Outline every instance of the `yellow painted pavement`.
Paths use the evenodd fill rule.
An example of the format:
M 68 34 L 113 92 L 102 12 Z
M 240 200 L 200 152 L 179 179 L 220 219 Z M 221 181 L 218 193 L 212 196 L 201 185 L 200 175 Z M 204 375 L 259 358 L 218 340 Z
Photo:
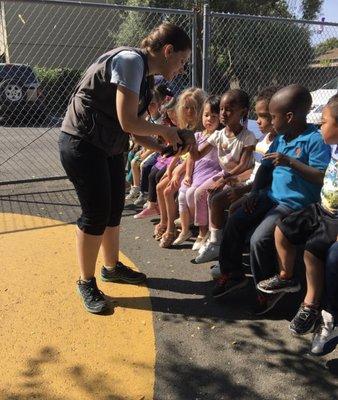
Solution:
M 155 343 L 149 292 L 146 287 L 98 282 L 100 287 L 110 298 L 135 298 L 135 308 L 124 308 L 116 305 L 113 314 L 102 316 L 90 314 L 84 310 L 75 290 L 75 282 L 78 274 L 75 256 L 74 226 L 54 220 L 31 216 L 14 214 L 0 214 L 0 257 L 1 262 L 0 299 L 0 400 L 26 400 L 31 399 L 56 400 L 112 400 L 127 399 L 144 400 L 153 398 L 155 353 Z M 131 262 L 122 255 L 122 261 Z M 137 304 L 138 297 L 143 304 Z

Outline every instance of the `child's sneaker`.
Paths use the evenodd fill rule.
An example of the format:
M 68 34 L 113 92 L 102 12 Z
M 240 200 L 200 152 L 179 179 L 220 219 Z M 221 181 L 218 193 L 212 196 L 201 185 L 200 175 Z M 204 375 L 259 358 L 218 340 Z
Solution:
M 297 313 L 291 322 L 289 328 L 291 332 L 295 335 L 304 335 L 313 332 L 314 330 L 320 314 L 318 309 L 301 304 L 301 305 Z
M 209 237 L 209 231 L 204 237 L 200 236 L 197 237 L 192 248 L 192 250 L 196 251 L 201 249 L 202 245 L 203 247 L 207 241 Z
M 101 269 L 101 280 L 107 282 L 121 282 L 133 284 L 142 283 L 146 281 L 146 275 L 137 271 L 135 271 L 121 262 L 117 262 L 115 268 L 111 270 L 104 267 L 104 265 Z
M 281 279 L 279 275 L 278 274 L 268 279 L 262 281 L 257 284 L 257 289 L 265 293 L 272 294 L 270 293 L 291 292 L 295 292 L 299 291 L 301 287 L 300 286 L 299 282 L 295 279 L 294 278 L 288 279 Z
M 272 310 L 285 294 L 285 293 L 282 292 L 280 293 L 265 295 L 258 294 L 257 301 L 257 302 L 254 309 L 254 314 L 258 316 L 259 316 L 263 315 Z
M 100 313 L 107 308 L 107 302 L 102 291 L 99 290 L 97 286 L 95 276 L 89 282 L 80 280 L 80 278 L 77 282 L 77 288 L 78 292 L 82 299 L 84 307 L 88 311 L 92 313 Z
M 126 200 L 133 200 L 137 198 L 139 196 L 140 192 L 140 188 L 137 186 L 132 186 L 129 193 L 126 197 Z
M 321 322 L 314 334 L 310 353 L 316 356 L 320 356 L 328 354 L 334 350 L 338 344 L 338 326 L 334 324 L 334 317 L 328 312 L 323 309 L 321 313 L 322 317 Z
M 216 284 L 212 292 L 212 296 L 215 298 L 218 298 L 226 295 L 232 292 L 242 288 L 246 286 L 248 282 L 248 280 L 245 276 L 241 276 L 235 277 L 228 274 L 223 274 L 217 279 Z
M 203 248 L 203 249 L 198 255 L 195 259 L 195 263 L 204 263 L 217 259 L 219 255 L 220 249 L 220 245 L 215 244 L 208 241 Z
M 221 274 L 220 265 L 218 261 L 215 265 L 211 266 L 210 271 L 210 273 L 213 279 L 216 280 L 221 277 L 222 273 Z
M 147 202 L 148 198 L 148 193 L 140 192 L 139 196 L 138 197 L 134 202 L 133 204 L 136 206 L 142 206 Z
M 148 218 L 159 215 L 159 211 L 157 207 L 155 208 L 146 208 L 144 209 L 139 213 L 135 215 L 134 214 L 134 219 L 143 219 Z

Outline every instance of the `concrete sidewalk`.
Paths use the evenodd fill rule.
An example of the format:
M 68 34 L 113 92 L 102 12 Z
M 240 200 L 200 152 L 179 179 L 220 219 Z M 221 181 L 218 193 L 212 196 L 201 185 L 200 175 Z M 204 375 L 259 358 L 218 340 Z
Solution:
M 2 259 L 3 277 L 0 284 L 1 346 L 0 398 L 8 400 L 45 399 L 49 400 L 92 399 L 154 399 L 159 400 L 284 399 L 329 400 L 338 398 L 338 364 L 337 351 L 323 358 L 314 358 L 307 355 L 310 343 L 310 336 L 297 338 L 290 335 L 287 325 L 299 306 L 299 296 L 291 295 L 263 319 L 256 319 L 249 310 L 253 295 L 249 289 L 216 304 L 209 295 L 212 285 L 209 274 L 210 264 L 194 265 L 190 261 L 194 256 L 189 244 L 173 249 L 161 249 L 151 236 L 153 225 L 149 220 L 135 221 L 133 207 L 127 207 L 124 213 L 121 236 L 121 250 L 137 267 L 148 275 L 148 288 L 102 283 L 98 285 L 111 299 L 115 312 L 105 316 L 94 316 L 84 311 L 74 290 L 77 273 L 74 249 L 73 226 L 63 224 L 75 221 L 79 208 L 72 186 L 62 181 L 0 188 L 1 211 L 8 214 L 0 215 L 0 248 Z

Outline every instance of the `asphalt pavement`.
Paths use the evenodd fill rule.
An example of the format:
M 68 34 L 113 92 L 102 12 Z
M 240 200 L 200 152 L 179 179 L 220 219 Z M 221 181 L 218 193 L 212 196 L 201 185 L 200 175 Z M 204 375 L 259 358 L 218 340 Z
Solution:
M 326 357 L 317 358 L 307 355 L 312 336 L 294 337 L 289 331 L 288 326 L 301 301 L 301 294 L 288 294 L 275 309 L 264 317 L 258 318 L 252 314 L 253 296 L 252 285 L 239 293 L 216 302 L 210 295 L 213 284 L 209 274 L 211 263 L 196 265 L 191 262 L 195 254 L 191 249 L 192 242 L 170 249 L 162 249 L 152 237 L 153 226 L 156 220 L 136 220 L 132 217 L 136 212 L 133 206 L 127 204 L 123 215 L 121 237 L 121 250 L 139 269 L 147 274 L 155 339 L 155 381 L 152 398 L 158 400 L 213 400 L 232 399 L 247 400 L 252 399 L 265 400 L 333 400 L 338 398 L 338 363 L 337 350 Z M 0 187 L 1 213 L 29 215 L 70 223 L 74 222 L 79 212 L 79 206 L 72 186 L 66 181 L 45 182 Z M 144 310 L 148 308 L 145 295 L 130 287 L 127 295 L 117 290 L 114 298 L 114 284 L 110 294 L 122 310 Z M 134 336 L 131 330 L 129 340 L 146 341 L 146 337 L 138 334 Z M 5 226 L 1 227 L 0 238 L 12 234 Z M 79 302 L 74 289 L 73 297 L 72 301 Z M 70 398 L 65 395 L 56 398 L 61 400 Z M 16 400 L 25 400 L 29 397 L 15 397 Z M 111 323 L 114 324 L 114 315 L 110 315 Z M 105 396 L 97 399 L 118 398 Z M 29 284 L 34 288 L 34 280 Z M 7 396 L 6 400 L 15 398 Z

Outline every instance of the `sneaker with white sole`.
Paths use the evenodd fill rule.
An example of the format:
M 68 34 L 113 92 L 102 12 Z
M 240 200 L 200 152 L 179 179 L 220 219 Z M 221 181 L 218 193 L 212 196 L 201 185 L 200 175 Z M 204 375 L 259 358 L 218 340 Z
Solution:
M 314 334 L 312 343 L 311 348 L 310 354 L 317 356 L 322 356 L 331 353 L 335 349 L 338 344 L 338 325 L 335 325 L 334 318 L 328 311 L 322 310 L 321 315 L 321 322 Z
M 137 186 L 132 186 L 129 193 L 125 198 L 127 199 L 125 200 L 133 200 L 137 198 L 140 194 L 140 188 Z
M 221 274 L 220 265 L 218 261 L 215 265 L 211 266 L 210 271 L 210 273 L 213 279 L 216 280 L 221 277 L 222 273 Z
M 134 202 L 133 204 L 136 206 L 143 206 L 148 200 L 148 193 L 140 192 L 139 196 L 137 198 Z
M 203 251 L 199 252 L 198 256 L 195 259 L 195 263 L 199 264 L 200 263 L 205 263 L 211 261 L 212 261 L 218 258 L 220 250 L 220 245 L 215 244 L 208 241 L 204 247 L 203 246 Z
M 299 308 L 297 313 L 290 323 L 289 330 L 295 335 L 305 335 L 314 331 L 318 321 L 319 315 L 320 315 L 319 310 L 308 306 L 303 303 Z
M 284 292 L 289 293 L 298 292 L 301 288 L 300 282 L 294 278 L 286 279 L 282 279 L 278 273 L 272 277 L 261 281 L 257 285 L 257 289 L 263 292 L 268 294 Z
M 270 294 L 258 294 L 255 306 L 254 307 L 254 314 L 258 316 L 263 315 L 267 313 L 272 310 L 279 301 L 285 296 L 285 292 L 280 292 L 282 293 Z
M 87 311 L 91 313 L 100 313 L 106 310 L 108 304 L 104 296 L 103 292 L 98 289 L 95 276 L 88 281 L 83 281 L 79 279 L 77 282 L 77 290 L 82 300 L 84 306 Z
M 198 236 L 196 239 L 192 248 L 192 250 L 196 251 L 201 249 L 201 247 L 205 245 L 205 244 L 208 240 L 209 236 L 209 233 L 206 234 L 206 235 L 202 237 L 203 236 Z
M 156 207 L 150 208 L 146 208 L 142 210 L 142 211 L 135 215 L 134 214 L 134 219 L 143 219 L 153 217 L 159 215 L 159 210 L 157 206 Z
M 221 275 L 216 281 L 216 283 L 212 291 L 212 295 L 214 298 L 218 298 L 229 294 L 243 288 L 244 287 L 248 284 L 248 280 L 244 275 L 242 276 L 232 276 L 229 274 L 221 274 Z

